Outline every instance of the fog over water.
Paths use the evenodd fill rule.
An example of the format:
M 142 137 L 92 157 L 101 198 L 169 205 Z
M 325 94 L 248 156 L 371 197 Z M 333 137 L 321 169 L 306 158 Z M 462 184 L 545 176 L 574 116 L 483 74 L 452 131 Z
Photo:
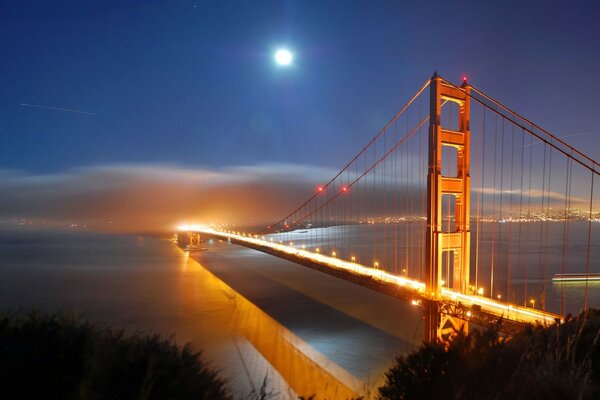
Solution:
M 37 223 L 86 225 L 97 230 L 123 233 L 169 231 L 185 221 L 223 223 L 242 225 L 263 225 L 287 212 L 290 205 L 313 192 L 315 186 L 332 175 L 334 171 L 325 168 L 305 165 L 269 164 L 215 168 L 189 168 L 164 164 L 113 164 L 91 166 L 43 174 L 0 169 L 0 227 L 23 220 Z

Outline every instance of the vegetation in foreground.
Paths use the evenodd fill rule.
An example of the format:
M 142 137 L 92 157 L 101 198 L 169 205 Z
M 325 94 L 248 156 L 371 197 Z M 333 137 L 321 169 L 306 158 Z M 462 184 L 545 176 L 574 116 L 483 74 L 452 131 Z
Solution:
M 51 316 L 34 312 L 26 316 L 0 316 L 0 385 L 2 389 L 2 398 L 9 393 L 15 394 L 10 398 L 72 399 L 231 399 L 225 381 L 219 378 L 218 373 L 204 362 L 199 352 L 194 352 L 187 346 L 180 347 L 171 339 L 162 338 L 158 335 L 125 335 L 123 331 L 85 322 L 68 315 Z
M 34 312 L 26 316 L 0 316 L 0 383 L 3 394 L 18 393 L 17 398 L 107 399 L 232 399 L 228 387 L 215 370 L 204 362 L 200 352 L 194 352 L 187 346 L 180 347 L 170 338 L 141 334 L 125 335 L 123 331 L 89 323 L 65 314 L 54 316 Z M 464 335 L 460 334 L 447 346 L 440 344 L 424 344 L 410 355 L 398 357 L 396 365 L 387 372 L 385 384 L 379 390 L 380 400 L 408 399 L 600 399 L 600 310 L 591 310 L 567 321 L 548 327 L 530 327 L 508 341 L 501 337 L 498 326 Z M 249 394 L 248 399 L 267 399 L 276 397 L 267 390 L 266 379 L 259 393 Z
M 498 326 L 482 331 L 475 331 L 467 335 L 460 334 L 446 347 L 441 344 L 424 344 L 416 351 L 405 357 L 397 357 L 397 363 L 386 375 L 386 382 L 379 390 L 380 400 L 405 399 L 554 399 L 600 399 L 600 310 L 590 310 L 574 318 L 569 318 L 563 323 L 547 327 L 530 327 L 508 341 L 499 336 Z

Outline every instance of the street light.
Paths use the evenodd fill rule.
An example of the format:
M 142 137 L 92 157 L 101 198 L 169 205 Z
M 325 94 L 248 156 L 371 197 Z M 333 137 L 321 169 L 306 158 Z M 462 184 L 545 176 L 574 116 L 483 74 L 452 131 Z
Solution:
M 530 302 L 532 304 L 532 308 L 535 309 L 535 300 L 533 299 L 531 299 Z

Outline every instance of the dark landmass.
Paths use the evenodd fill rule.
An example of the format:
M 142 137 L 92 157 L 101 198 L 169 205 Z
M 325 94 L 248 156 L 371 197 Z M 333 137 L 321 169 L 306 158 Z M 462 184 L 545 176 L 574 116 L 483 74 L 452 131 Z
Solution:
M 187 346 L 178 346 L 172 338 L 165 338 L 158 335 L 140 333 L 125 335 L 123 330 L 112 329 L 106 326 L 90 323 L 66 314 L 56 316 L 33 312 L 24 316 L 0 316 L 0 398 L 91 399 L 231 399 L 226 382 L 218 377 L 218 372 L 204 362 L 199 352 L 194 352 Z
M 442 344 L 424 344 L 416 351 L 405 357 L 397 357 L 397 363 L 386 375 L 386 382 L 379 390 L 380 400 L 404 399 L 600 399 L 600 310 L 590 310 L 575 317 L 570 317 L 563 323 L 545 327 L 537 326 L 528 328 L 509 340 L 502 338 L 496 326 L 483 331 L 475 331 L 467 335 L 460 334 L 446 347 Z
M 178 346 L 173 339 L 154 334 L 135 333 L 127 335 L 121 330 L 87 322 L 68 314 L 50 315 L 33 311 L 26 315 L 0 316 L 0 385 L 4 394 L 18 393 L 20 398 L 111 399 L 232 399 L 229 388 L 218 372 L 204 361 L 200 352 L 193 352 L 189 346 Z M 500 337 L 498 326 L 466 334 L 460 333 L 449 343 L 424 344 L 410 355 L 397 357 L 397 364 L 387 372 L 385 384 L 379 389 L 379 399 L 600 399 L 600 310 L 590 310 L 575 317 L 569 317 L 562 323 L 546 327 L 532 326 L 510 339 Z M 248 399 L 276 398 L 276 394 L 270 393 L 266 379 L 259 392 L 249 394 Z

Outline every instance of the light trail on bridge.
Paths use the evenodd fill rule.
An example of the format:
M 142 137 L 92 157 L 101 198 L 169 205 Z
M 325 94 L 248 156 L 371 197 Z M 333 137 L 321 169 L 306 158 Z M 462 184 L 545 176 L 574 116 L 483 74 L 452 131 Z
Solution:
M 419 305 L 421 300 L 432 300 L 439 301 L 452 305 L 461 305 L 472 309 L 472 313 L 480 311 L 499 317 L 505 320 L 523 324 L 550 324 L 562 319 L 559 315 L 543 311 L 511 304 L 477 295 L 463 294 L 443 287 L 439 298 L 433 294 L 427 293 L 425 283 L 417 280 L 397 275 L 378 269 L 304 249 L 299 249 L 292 246 L 274 242 L 258 236 L 236 232 L 219 230 L 201 225 L 191 225 L 182 225 L 177 228 L 181 232 L 191 232 L 213 237 L 224 240 L 232 240 L 238 243 L 254 248 L 265 248 L 277 253 L 312 261 L 321 265 L 352 272 L 360 276 L 396 285 L 414 298 L 413 304 Z M 464 316 L 468 319 L 472 315 L 468 313 Z
M 491 325 L 503 319 L 506 331 L 515 332 L 525 324 L 554 323 L 570 313 L 577 313 L 588 308 L 588 278 L 600 273 L 594 260 L 600 259 L 600 211 L 596 210 L 600 194 L 593 186 L 600 165 L 562 140 L 465 82 L 459 87 L 434 74 L 384 127 L 327 184 L 315 182 L 315 191 L 284 217 L 251 234 L 228 230 L 223 226 L 182 225 L 198 243 L 198 234 L 218 238 L 271 254 L 420 305 L 424 308 L 426 340 L 445 340 L 457 330 L 468 330 L 467 321 L 476 325 Z M 570 290 L 563 282 L 553 283 L 552 276 L 574 275 L 587 277 L 580 291 Z

